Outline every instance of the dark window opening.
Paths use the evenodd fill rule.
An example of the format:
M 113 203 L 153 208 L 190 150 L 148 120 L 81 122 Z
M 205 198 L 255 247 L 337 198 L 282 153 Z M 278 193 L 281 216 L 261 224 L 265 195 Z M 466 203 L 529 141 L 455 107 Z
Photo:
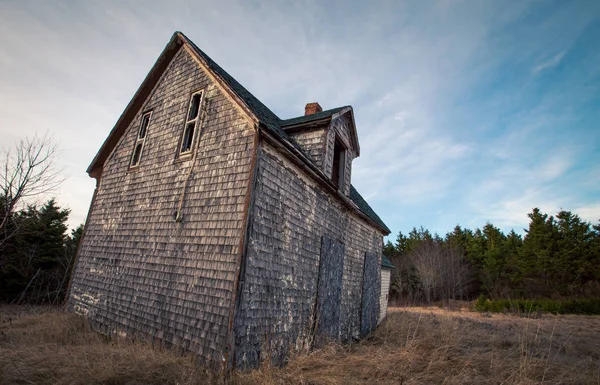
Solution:
M 140 163 L 143 150 L 151 116 L 152 112 L 150 111 L 142 115 L 141 121 L 137 136 L 135 140 L 133 152 L 131 158 L 130 167 L 137 167 Z
M 149 125 L 150 114 L 145 114 L 142 118 L 142 122 L 140 128 L 138 138 L 140 139 L 144 139 L 146 135 L 148 125 Z
M 331 179 L 335 186 L 339 188 L 344 184 L 345 157 L 345 149 L 341 142 L 336 138 L 334 149 L 334 154 Z
M 136 166 L 138 165 L 140 161 L 143 143 L 137 143 L 134 149 L 134 152 L 132 157 L 131 166 Z
M 196 122 L 192 122 L 187 124 L 182 142 L 181 153 L 185 153 L 191 151 L 192 147 L 192 143 L 194 135 L 195 127 Z
M 185 124 L 180 144 L 179 155 L 185 155 L 190 154 L 193 150 L 194 142 L 196 141 L 195 136 L 201 128 L 201 124 L 197 123 L 201 120 L 202 110 L 202 105 L 203 95 L 202 90 L 193 94 L 190 99 L 187 118 Z
M 188 121 L 196 119 L 198 116 L 200 101 L 202 95 L 201 93 L 197 93 L 192 96 L 190 103 L 188 118 Z

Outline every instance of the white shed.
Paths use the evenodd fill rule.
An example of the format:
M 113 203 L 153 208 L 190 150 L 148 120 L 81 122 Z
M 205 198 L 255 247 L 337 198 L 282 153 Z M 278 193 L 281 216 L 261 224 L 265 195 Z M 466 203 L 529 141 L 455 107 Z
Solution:
M 387 314 L 388 300 L 390 285 L 391 272 L 395 267 L 391 262 L 391 261 L 384 256 L 382 256 L 381 271 L 381 287 L 380 308 L 380 312 L 379 323 L 383 320 Z

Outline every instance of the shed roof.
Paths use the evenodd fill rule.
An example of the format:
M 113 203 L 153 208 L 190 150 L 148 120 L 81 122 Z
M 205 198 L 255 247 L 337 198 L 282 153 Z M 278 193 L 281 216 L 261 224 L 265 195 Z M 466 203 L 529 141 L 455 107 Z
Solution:
M 166 69 L 166 65 L 173 56 L 176 49 L 185 44 L 193 50 L 206 64 L 211 71 L 216 74 L 245 105 L 248 109 L 271 134 L 278 139 L 291 145 L 298 151 L 304 155 L 305 161 L 311 162 L 309 158 L 299 144 L 288 135 L 282 128 L 287 125 L 306 122 L 331 116 L 351 106 L 343 106 L 311 115 L 282 120 L 221 67 L 181 32 L 176 31 L 161 55 L 132 99 L 91 164 L 88 168 L 88 172 L 91 176 L 96 168 L 102 165 L 124 131 L 135 113 L 135 108 L 141 103 L 138 99 L 145 98 L 159 78 L 159 74 Z M 392 233 L 379 217 L 356 190 L 352 185 L 349 197 L 359 210 L 389 233 Z
M 391 261 L 387 258 L 384 256 L 382 256 L 382 260 L 381 267 L 384 268 L 395 269 L 395 267 Z

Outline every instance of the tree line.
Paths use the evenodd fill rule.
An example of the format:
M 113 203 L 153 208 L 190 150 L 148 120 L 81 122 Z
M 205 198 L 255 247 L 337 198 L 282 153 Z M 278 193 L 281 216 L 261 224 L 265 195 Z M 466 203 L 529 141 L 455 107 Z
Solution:
M 82 225 L 69 232 L 66 224 L 70 211 L 59 207 L 53 198 L 41 205 L 31 205 L 14 213 L 4 226 L 4 235 L 11 233 L 15 235 L 3 241 L 0 247 L 0 302 L 8 303 L 53 304 L 60 304 L 64 300 L 77 248 L 83 229 Z M 0 214 L 5 209 L 0 205 Z
M 472 299 L 482 295 L 491 298 L 587 298 L 600 296 L 600 224 L 592 225 L 570 211 L 560 211 L 553 217 L 535 208 L 528 215 L 530 221 L 523 237 L 513 230 L 506 234 L 489 222 L 481 229 L 469 230 L 458 225 L 443 237 L 431 233 L 422 227 L 405 235 L 400 232 L 393 244 L 390 240 L 384 246 L 383 253 L 397 266 L 392 275 L 390 298 L 398 303 L 428 303 L 434 301 L 453 299 Z

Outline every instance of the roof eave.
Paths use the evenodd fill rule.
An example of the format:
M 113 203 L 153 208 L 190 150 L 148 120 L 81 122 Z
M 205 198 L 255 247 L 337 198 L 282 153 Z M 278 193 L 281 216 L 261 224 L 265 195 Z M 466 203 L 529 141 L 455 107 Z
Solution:
M 328 123 L 332 120 L 331 116 L 319 119 L 306 122 L 288 125 L 282 125 L 281 127 L 284 131 L 288 132 L 292 132 L 299 131 L 305 129 L 314 129 L 318 126 Z

